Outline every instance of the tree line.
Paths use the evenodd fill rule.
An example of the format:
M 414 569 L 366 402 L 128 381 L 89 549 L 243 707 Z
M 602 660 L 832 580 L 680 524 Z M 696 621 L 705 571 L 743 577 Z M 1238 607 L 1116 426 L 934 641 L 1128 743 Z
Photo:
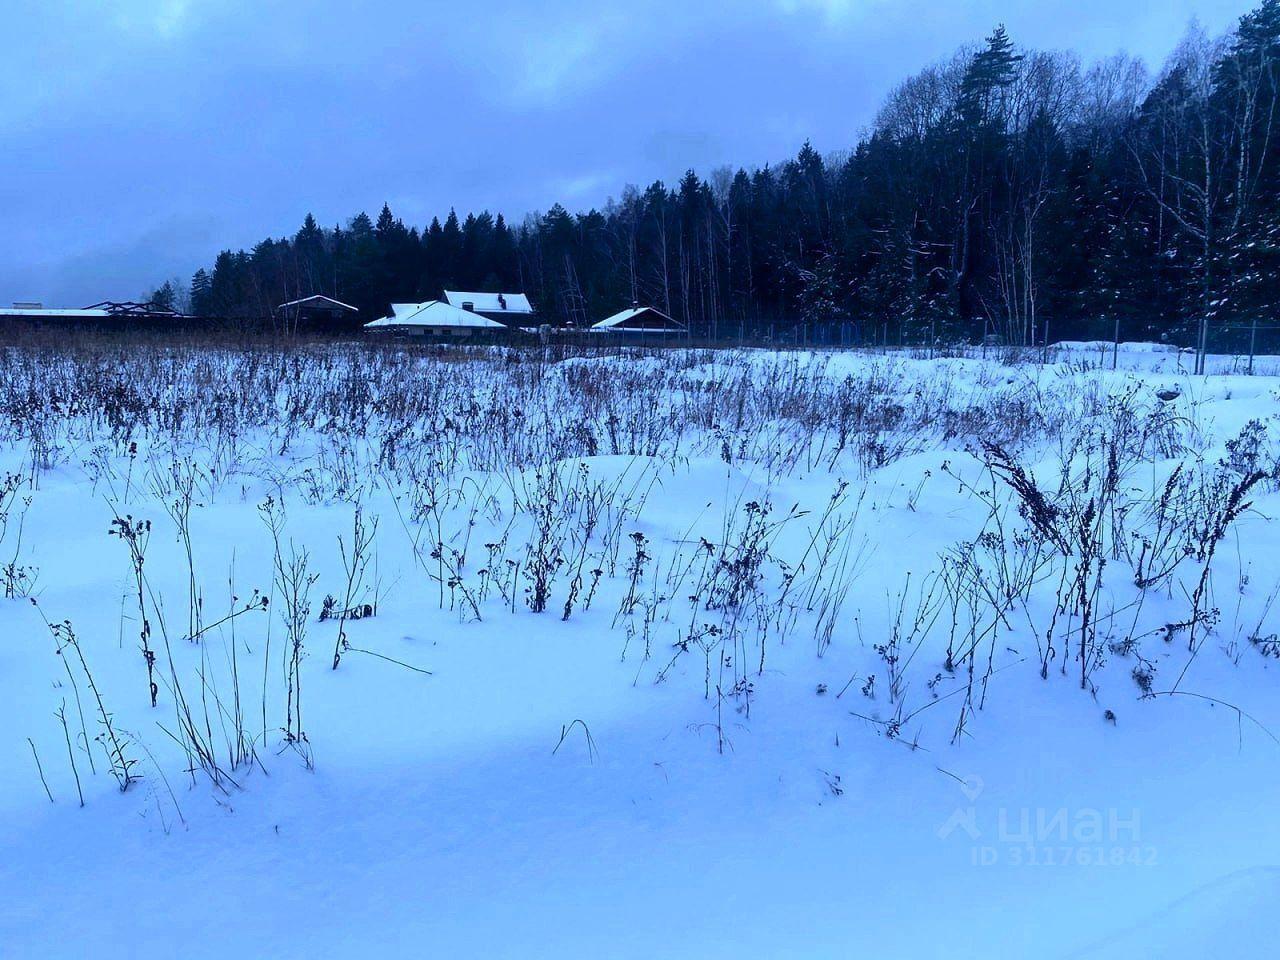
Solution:
M 1000 26 L 989 38 L 905 80 L 890 94 L 862 140 L 845 153 L 823 156 L 808 143 L 781 165 L 685 173 L 676 185 L 629 186 L 600 208 L 572 214 L 559 203 L 514 225 L 487 211 L 409 227 L 385 205 L 375 221 L 362 212 L 343 225 L 323 228 L 310 214 L 293 237 L 264 240 L 250 250 L 224 251 L 184 289 L 167 283 L 155 296 L 210 318 L 264 318 L 281 302 L 320 293 L 353 304 L 366 320 L 386 313 L 390 303 L 437 299 L 444 288 L 527 291 L 545 323 L 581 326 L 634 302 L 655 306 L 703 337 L 838 327 L 864 342 L 995 337 L 1016 344 L 1105 335 L 1121 323 L 1126 337 L 1195 343 L 1217 324 L 1277 323 L 1280 267 L 1280 0 L 1265 0 L 1224 37 L 1212 39 L 1194 25 L 1156 74 L 1125 54 L 1085 66 L 1074 54 L 1021 49 Z

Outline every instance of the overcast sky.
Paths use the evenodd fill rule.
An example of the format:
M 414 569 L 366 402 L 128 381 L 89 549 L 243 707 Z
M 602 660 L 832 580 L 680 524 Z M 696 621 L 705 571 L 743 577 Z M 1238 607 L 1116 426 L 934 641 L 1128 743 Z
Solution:
M 628 183 L 673 180 L 687 168 L 761 164 L 791 156 L 807 137 L 822 153 L 850 147 L 894 83 L 1003 23 L 1021 46 L 1075 50 L 1087 60 L 1126 50 L 1158 66 L 1194 17 L 1217 34 L 1255 4 L 1245 0 L 665 0 L 614 5 L 593 0 L 322 2 L 318 0 L 8 0 L 0 17 L 6 38 L 0 62 L 0 303 L 29 298 L 62 307 L 137 297 L 170 275 L 188 276 L 222 249 L 292 233 L 309 210 L 328 225 L 363 209 L 375 216 L 384 199 L 411 225 L 450 209 L 503 211 L 513 220 L 560 201 L 574 211 L 602 203 Z

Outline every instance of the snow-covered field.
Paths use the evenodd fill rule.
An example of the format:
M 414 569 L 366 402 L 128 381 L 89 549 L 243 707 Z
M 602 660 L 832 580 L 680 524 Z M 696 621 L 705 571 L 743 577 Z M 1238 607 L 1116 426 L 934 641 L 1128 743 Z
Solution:
M 1189 359 L 1164 348 L 1071 345 L 1044 359 L 696 351 L 551 359 L 531 352 L 403 353 L 387 349 L 9 349 L 0 383 L 0 587 L 0 955 L 19 957 L 1268 957 L 1279 932 L 1280 836 L 1273 819 L 1280 788 L 1280 526 L 1280 369 L 1211 357 L 1209 377 L 1191 377 Z

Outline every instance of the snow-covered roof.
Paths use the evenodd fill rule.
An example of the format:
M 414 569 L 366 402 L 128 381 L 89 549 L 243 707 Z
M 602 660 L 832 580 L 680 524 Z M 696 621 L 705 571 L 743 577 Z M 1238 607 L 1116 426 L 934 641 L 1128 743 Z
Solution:
M 13 317 L 47 318 L 51 319 L 62 318 L 104 318 L 111 315 L 107 310 L 94 308 L 86 309 L 30 308 L 6 308 L 0 307 L 0 316 Z
M 321 306 L 325 304 L 357 313 L 358 308 L 323 295 L 314 295 L 280 304 L 276 309 L 281 310 L 290 307 L 308 305 Z
M 443 295 L 448 304 L 461 308 L 463 303 L 471 303 L 476 312 L 491 313 L 533 314 L 533 307 L 524 293 L 498 293 L 445 291 Z
M 652 313 L 670 325 L 670 329 L 683 331 L 684 327 L 662 312 L 650 307 L 632 307 L 615 314 L 592 325 L 591 330 L 607 330 L 617 328 L 625 328 L 629 321 L 647 313 Z
M 376 329 L 405 326 L 418 327 L 455 327 L 462 328 L 507 329 L 503 324 L 474 313 L 460 309 L 442 301 L 428 301 L 416 304 L 392 304 L 392 315 L 365 324 L 365 329 Z
M 418 312 L 431 303 L 438 301 L 427 301 L 419 303 L 395 303 L 391 304 L 391 309 L 392 313 L 391 317 L 375 320 L 374 324 L 387 320 L 393 319 L 402 320 Z
M 150 302 L 143 303 L 131 301 L 102 301 L 83 308 L 49 308 L 37 303 L 17 302 L 11 307 L 0 307 L 0 316 L 11 318 L 52 319 L 97 319 L 108 318 L 116 320 L 138 319 L 148 321 L 190 319 L 172 309 Z

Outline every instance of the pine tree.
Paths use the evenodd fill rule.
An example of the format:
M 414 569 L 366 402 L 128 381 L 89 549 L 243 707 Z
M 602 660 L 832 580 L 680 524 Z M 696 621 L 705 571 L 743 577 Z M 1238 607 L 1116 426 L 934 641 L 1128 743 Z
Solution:
M 211 294 L 212 286 L 210 275 L 201 267 L 192 276 L 189 295 L 192 313 L 196 316 L 210 316 L 212 312 Z
M 375 231 L 380 241 L 386 241 L 396 228 L 397 222 L 392 213 L 388 203 L 385 202 L 376 222 Z M 403 223 L 399 226 L 403 229 Z
M 959 100 L 960 115 L 969 126 L 980 126 L 995 120 L 998 95 L 1011 85 L 1016 77 L 1019 65 L 1025 57 L 1014 52 L 1014 46 L 1003 24 L 999 24 L 986 41 L 987 46 L 972 58 L 962 82 Z
M 460 270 L 462 254 L 462 235 L 458 217 L 455 210 L 451 209 L 441 232 L 438 267 L 443 286 L 447 288 L 460 288 Z
M 147 302 L 162 310 L 174 310 L 176 306 L 177 292 L 170 281 L 165 281 L 160 287 L 151 292 L 147 298 Z

